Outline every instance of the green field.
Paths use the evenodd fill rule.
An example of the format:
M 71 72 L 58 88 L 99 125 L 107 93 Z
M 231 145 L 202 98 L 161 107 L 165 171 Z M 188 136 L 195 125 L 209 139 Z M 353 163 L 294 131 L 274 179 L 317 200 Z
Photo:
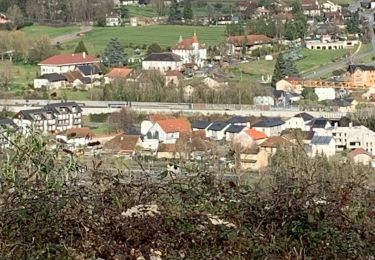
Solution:
M 49 36 L 50 38 L 54 38 L 62 35 L 71 33 L 75 32 L 79 32 L 79 26 L 75 26 L 55 27 L 39 25 L 34 25 L 32 26 L 28 26 L 22 29 L 22 31 L 26 33 L 26 35 L 32 38 L 37 38 L 43 36 Z
M 331 63 L 341 58 L 349 53 L 349 51 L 344 49 L 342 50 L 316 50 L 302 49 L 300 53 L 304 56 L 304 58 L 296 62 L 296 65 L 300 73 L 304 73 L 308 71 L 313 70 L 329 63 Z
M 151 6 L 127 6 L 127 8 L 129 12 L 129 17 L 134 17 L 132 16 L 139 17 L 148 17 L 146 18 L 156 17 L 157 15 L 157 14 L 153 9 Z
M 196 32 L 201 43 L 204 43 L 208 46 L 213 45 L 217 45 L 225 40 L 225 27 L 212 27 L 190 26 L 166 25 L 154 25 L 150 26 L 135 27 L 95 28 L 86 34 L 86 36 L 82 39 L 85 43 L 90 53 L 95 54 L 99 54 L 103 52 L 110 38 L 115 37 L 119 38 L 125 45 L 133 44 L 134 46 L 139 45 L 148 45 L 154 42 L 158 43 L 162 47 L 174 46 L 178 40 L 180 35 L 184 37 L 191 37 L 195 31 Z M 75 47 L 79 40 L 68 43 L 65 47 L 66 51 L 70 51 Z

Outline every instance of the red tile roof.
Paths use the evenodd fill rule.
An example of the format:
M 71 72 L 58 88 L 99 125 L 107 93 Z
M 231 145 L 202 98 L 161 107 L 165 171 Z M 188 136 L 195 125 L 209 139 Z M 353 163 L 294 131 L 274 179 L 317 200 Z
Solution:
M 179 118 L 175 119 L 170 119 L 160 120 L 156 122 L 166 133 L 186 132 L 190 132 L 191 131 L 191 127 L 189 122 L 185 119 Z
M 133 71 L 132 69 L 124 67 L 125 68 L 114 68 L 108 73 L 104 76 L 111 78 L 127 78 Z
M 104 144 L 103 149 L 108 150 L 112 152 L 116 152 L 129 153 L 134 151 L 140 140 L 140 136 L 136 135 L 127 135 L 123 133 L 121 133 L 110 140 Z
M 298 77 L 285 77 L 285 80 L 291 83 L 300 83 L 302 82 L 302 78 Z
M 193 48 L 193 43 L 199 43 L 198 37 L 197 36 L 195 32 L 193 36 L 191 37 L 193 38 L 183 38 L 185 39 L 180 38 L 180 39 L 177 43 L 175 47 L 175 49 L 185 49 L 189 50 Z M 204 46 L 199 46 L 202 47 Z
M 356 148 L 355 150 L 351 151 L 348 155 L 349 158 L 353 160 L 357 155 L 359 155 L 363 154 L 367 155 L 372 158 L 374 158 L 374 156 L 363 148 Z
M 84 64 L 97 63 L 100 61 L 97 59 L 89 55 L 85 55 L 82 53 L 78 53 L 74 54 L 65 54 L 55 55 L 48 58 L 40 62 L 39 65 L 71 65 L 69 64 L 75 65 Z
M 255 129 L 249 129 L 245 131 L 247 132 L 246 133 L 255 141 L 267 138 L 267 135 L 263 132 L 259 131 Z

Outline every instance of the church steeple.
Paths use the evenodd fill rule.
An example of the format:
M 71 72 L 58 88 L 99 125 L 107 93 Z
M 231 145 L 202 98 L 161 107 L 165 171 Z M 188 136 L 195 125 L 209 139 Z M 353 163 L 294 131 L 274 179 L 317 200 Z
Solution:
M 196 33 L 196 31 L 194 31 L 193 38 L 192 36 L 193 43 L 198 43 L 198 39 Z
M 179 43 L 183 42 L 183 40 L 182 35 L 180 35 L 178 43 L 179 41 Z

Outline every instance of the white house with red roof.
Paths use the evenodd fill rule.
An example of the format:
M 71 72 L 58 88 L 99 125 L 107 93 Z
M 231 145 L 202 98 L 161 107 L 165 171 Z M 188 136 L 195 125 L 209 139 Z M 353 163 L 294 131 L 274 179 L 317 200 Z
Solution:
M 195 32 L 192 38 L 182 38 L 182 35 L 174 48 L 172 48 L 172 53 L 179 55 L 181 57 L 183 64 L 195 64 L 199 67 L 203 67 L 204 66 L 207 59 L 207 49 L 205 45 L 204 44 L 200 44 L 197 36 Z
M 147 135 L 147 139 L 157 139 L 161 142 L 166 143 L 175 143 L 177 139 L 179 139 L 181 134 L 183 133 L 187 133 L 191 132 L 191 128 L 190 124 L 186 119 L 182 118 L 173 118 L 171 119 L 165 119 L 156 121 L 154 125 L 148 130 Z
M 84 51 L 83 53 L 63 54 L 55 55 L 48 58 L 42 61 L 38 64 L 41 69 L 41 75 L 45 74 L 58 73 L 65 73 L 69 71 L 74 71 L 77 66 L 90 65 L 99 64 L 100 60 L 87 54 Z

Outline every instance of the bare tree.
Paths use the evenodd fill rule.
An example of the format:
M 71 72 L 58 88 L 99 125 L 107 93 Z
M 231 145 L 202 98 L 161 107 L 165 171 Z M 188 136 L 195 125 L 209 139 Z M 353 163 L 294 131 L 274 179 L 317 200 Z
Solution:
M 14 78 L 13 71 L 13 67 L 11 63 L 9 62 L 4 62 L 0 63 L 0 86 L 2 90 L 9 90 L 10 84 L 13 80 Z

